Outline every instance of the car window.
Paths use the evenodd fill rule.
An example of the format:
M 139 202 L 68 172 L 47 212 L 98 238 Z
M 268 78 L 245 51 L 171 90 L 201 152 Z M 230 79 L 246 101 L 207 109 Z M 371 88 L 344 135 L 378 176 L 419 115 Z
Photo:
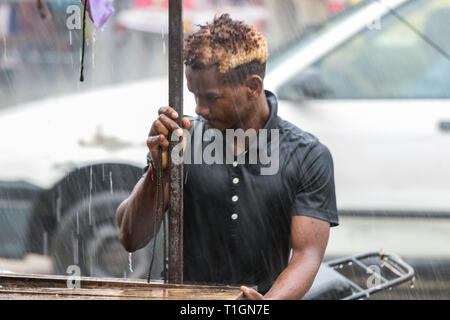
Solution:
M 401 98 L 450 98 L 450 36 L 441 30 L 450 30 L 450 2 L 443 0 L 418 0 L 411 1 L 370 25 L 348 41 L 297 75 L 280 90 L 284 95 L 295 99 L 295 95 L 301 95 L 313 98 L 336 99 L 378 99 Z

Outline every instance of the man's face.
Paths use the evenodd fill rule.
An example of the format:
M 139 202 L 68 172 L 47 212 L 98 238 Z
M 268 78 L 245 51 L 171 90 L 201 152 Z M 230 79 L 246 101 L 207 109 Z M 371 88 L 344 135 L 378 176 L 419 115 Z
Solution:
M 196 102 L 196 113 L 204 118 L 209 127 L 221 130 L 240 128 L 243 119 L 247 117 L 250 110 L 246 86 L 240 85 L 235 87 L 224 83 L 221 79 L 221 75 L 216 67 L 212 67 L 200 70 L 187 66 L 186 71 L 187 84 L 189 91 L 194 94 Z

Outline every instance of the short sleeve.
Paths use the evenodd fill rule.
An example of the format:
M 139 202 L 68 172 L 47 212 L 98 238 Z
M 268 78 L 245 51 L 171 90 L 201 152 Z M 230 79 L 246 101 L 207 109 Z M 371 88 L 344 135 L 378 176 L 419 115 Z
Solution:
M 298 166 L 298 178 L 296 192 L 291 212 L 291 216 L 308 216 L 320 219 L 329 222 L 332 227 L 339 225 L 336 200 L 333 161 L 332 156 L 328 148 L 321 143 L 317 143 L 305 156 L 301 158 Z

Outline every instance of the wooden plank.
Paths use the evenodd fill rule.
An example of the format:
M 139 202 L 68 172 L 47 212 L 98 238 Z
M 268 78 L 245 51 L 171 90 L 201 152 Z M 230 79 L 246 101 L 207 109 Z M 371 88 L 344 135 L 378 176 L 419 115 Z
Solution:
M 149 284 L 144 280 L 90 278 L 80 277 L 80 287 L 72 289 L 67 287 L 67 281 L 73 277 L 63 276 L 29 275 L 7 274 L 0 274 L 0 300 L 11 299 L 29 300 L 38 299 L 42 299 L 63 300 L 67 299 L 84 300 L 126 299 L 141 300 L 235 300 L 241 296 L 241 292 L 238 287 L 226 286 L 217 286 L 178 284 L 167 284 L 160 282 L 153 282 Z

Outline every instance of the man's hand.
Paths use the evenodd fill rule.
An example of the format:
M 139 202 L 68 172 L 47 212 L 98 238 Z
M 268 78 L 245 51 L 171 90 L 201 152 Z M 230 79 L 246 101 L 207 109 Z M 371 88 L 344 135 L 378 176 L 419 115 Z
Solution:
M 240 287 L 243 293 L 244 297 L 243 297 L 244 299 L 253 300 L 264 300 L 264 296 L 255 290 L 244 286 L 242 286 Z
M 162 156 L 162 162 L 163 170 L 167 169 L 168 165 L 168 158 L 169 136 L 170 132 L 176 132 L 177 136 L 182 136 L 183 132 L 175 120 L 179 117 L 178 113 L 171 107 L 163 107 L 158 110 L 159 115 L 158 119 L 154 121 L 150 130 L 149 135 L 147 141 L 147 145 L 149 149 L 153 162 L 157 165 L 158 155 L 158 150 L 160 145 L 163 151 Z M 185 130 L 190 130 L 192 125 L 190 121 L 186 118 L 182 118 L 182 124 Z

